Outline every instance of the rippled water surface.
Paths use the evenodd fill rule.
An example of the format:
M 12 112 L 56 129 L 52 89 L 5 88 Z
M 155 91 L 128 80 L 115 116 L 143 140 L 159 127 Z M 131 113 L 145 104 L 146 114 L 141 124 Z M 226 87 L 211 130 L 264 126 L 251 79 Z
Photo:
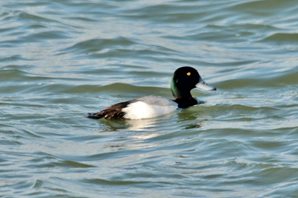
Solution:
M 245 197 L 298 197 L 298 20 L 298 3 L 293 0 L 230 0 L 222 1 L 162 0 L 89 1 L 77 0 L 2 1 L 0 6 L 0 197 Z M 191 65 L 198 69 L 205 80 L 218 88 L 218 92 L 204 93 L 194 90 L 193 94 L 206 103 L 159 118 L 135 121 L 101 121 L 86 119 L 86 113 L 99 110 L 111 104 L 147 95 L 157 95 L 171 98 L 169 83 L 174 69 L 184 65 Z

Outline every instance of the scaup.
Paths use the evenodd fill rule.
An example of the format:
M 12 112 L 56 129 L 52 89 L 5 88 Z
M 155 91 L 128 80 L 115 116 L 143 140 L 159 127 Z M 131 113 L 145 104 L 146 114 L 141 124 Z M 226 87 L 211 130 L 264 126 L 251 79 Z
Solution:
M 177 69 L 174 73 L 171 83 L 171 87 L 172 95 L 176 99 L 172 100 L 158 96 L 147 96 L 136 99 L 118 103 L 111 106 L 101 111 L 94 113 L 89 113 L 87 118 L 99 119 L 103 118 L 108 119 L 145 119 L 159 116 L 163 115 L 168 114 L 174 111 L 178 108 L 187 108 L 194 105 L 198 104 L 198 101 L 191 95 L 191 91 L 193 88 L 197 88 L 210 91 L 212 90 L 216 90 L 216 88 L 209 85 L 203 80 L 198 72 L 195 68 L 189 66 L 185 66 Z

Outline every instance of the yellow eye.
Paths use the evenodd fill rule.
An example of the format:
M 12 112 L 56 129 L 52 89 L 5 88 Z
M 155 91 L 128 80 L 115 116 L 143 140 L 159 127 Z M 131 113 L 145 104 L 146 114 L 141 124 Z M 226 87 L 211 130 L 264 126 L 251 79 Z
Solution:
M 191 75 L 191 72 L 187 72 L 186 75 L 189 76 Z

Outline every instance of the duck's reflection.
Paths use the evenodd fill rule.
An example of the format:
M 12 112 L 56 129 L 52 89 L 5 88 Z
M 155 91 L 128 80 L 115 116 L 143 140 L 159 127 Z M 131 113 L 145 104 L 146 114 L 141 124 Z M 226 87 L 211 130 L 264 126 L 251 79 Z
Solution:
M 138 131 L 154 127 L 155 126 L 156 126 L 159 121 L 160 120 L 155 118 L 153 119 L 148 119 L 130 120 L 102 120 L 101 122 L 108 126 L 110 130 L 115 131 L 121 129 L 125 129 L 133 131 Z
M 128 120 L 126 121 L 128 125 L 128 129 L 131 130 L 141 130 L 146 128 L 150 128 L 156 126 L 156 123 L 159 121 L 156 119 L 142 119 L 140 120 Z

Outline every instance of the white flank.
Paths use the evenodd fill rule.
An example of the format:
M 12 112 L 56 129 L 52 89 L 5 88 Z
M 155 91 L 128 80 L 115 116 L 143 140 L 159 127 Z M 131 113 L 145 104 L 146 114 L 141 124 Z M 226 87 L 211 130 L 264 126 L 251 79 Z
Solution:
M 141 98 L 137 99 L 137 101 L 130 104 L 125 108 L 122 111 L 126 113 L 124 117 L 124 118 L 129 119 L 144 119 L 151 118 L 171 113 L 177 109 L 177 104 L 174 102 L 165 98 L 157 96 L 148 96 Z

